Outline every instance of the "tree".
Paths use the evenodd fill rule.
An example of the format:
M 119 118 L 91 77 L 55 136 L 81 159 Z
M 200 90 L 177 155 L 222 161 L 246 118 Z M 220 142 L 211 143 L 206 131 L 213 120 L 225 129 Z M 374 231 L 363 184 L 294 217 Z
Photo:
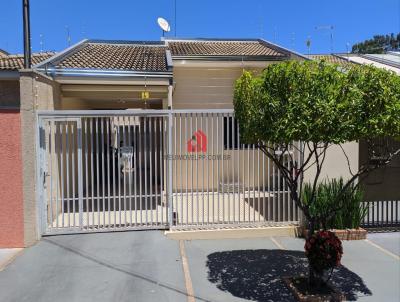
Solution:
M 400 78 L 391 72 L 370 66 L 358 65 L 350 65 L 345 68 L 323 62 L 309 61 L 288 61 L 283 63 L 269 65 L 259 77 L 245 71 L 236 83 L 234 97 L 235 114 L 239 123 L 241 140 L 245 143 L 255 144 L 277 167 L 286 181 L 292 199 L 301 210 L 309 223 L 309 237 L 313 234 L 315 228 L 320 228 L 323 221 L 333 216 L 343 205 L 341 195 L 351 186 L 368 173 L 387 164 L 399 153 L 400 149 L 377 148 L 375 140 L 382 137 L 400 139 Z M 348 166 L 352 176 L 345 183 L 337 198 L 336 207 L 331 209 L 325 217 L 316 217 L 310 214 L 310 208 L 316 200 L 317 187 L 328 149 L 332 146 L 365 139 L 370 156 L 377 159 L 359 167 L 358 171 L 351 171 L 349 161 Z M 306 202 L 302 199 L 303 174 L 312 167 L 316 168 L 311 183 L 311 193 Z M 297 152 L 302 160 L 298 161 L 291 151 Z
M 383 53 L 388 50 L 396 50 L 400 49 L 400 33 L 397 34 L 397 37 L 393 32 L 389 35 L 375 35 L 372 39 L 368 39 L 362 42 L 354 44 L 352 47 L 352 53 L 359 53 L 363 54 L 372 53 L 379 53 L 377 54 Z

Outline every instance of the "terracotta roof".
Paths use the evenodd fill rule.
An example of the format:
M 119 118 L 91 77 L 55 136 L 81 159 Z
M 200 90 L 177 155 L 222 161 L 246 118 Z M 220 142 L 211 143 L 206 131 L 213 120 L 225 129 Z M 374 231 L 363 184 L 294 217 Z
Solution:
M 152 44 L 106 43 L 92 43 L 88 42 L 83 44 L 80 48 L 68 55 L 68 54 L 55 64 L 55 68 L 65 68 L 115 70 L 127 70 L 144 71 L 161 72 L 168 71 L 168 67 L 166 55 L 166 48 L 163 44 L 150 45 Z
M 245 60 L 280 60 L 290 57 L 290 52 L 262 40 L 207 40 L 200 39 L 196 40 L 176 40 L 154 41 L 118 41 L 96 40 L 84 40 L 72 47 L 58 54 L 37 68 L 45 68 L 50 72 L 60 73 L 65 72 L 124 72 L 132 71 L 139 72 L 171 73 L 172 69 L 172 62 L 171 57 L 189 56 L 197 58 L 219 57 L 220 58 L 228 57 L 229 60 Z
M 308 57 L 314 60 L 318 60 L 327 62 L 328 63 L 343 65 L 345 65 L 351 63 L 346 59 L 342 57 L 336 55 L 324 54 L 316 54 L 312 55 L 308 55 Z
M 10 54 L 6 51 L 2 49 L 0 49 L 0 57 L 4 57 L 9 55 Z
M 252 41 L 237 41 L 223 40 L 219 41 L 207 40 L 191 40 L 187 41 L 183 40 L 172 40 L 167 42 L 168 46 L 171 51 L 172 56 L 236 56 L 240 57 L 244 56 L 277 57 L 286 57 L 287 55 L 276 48 L 257 40 Z
M 24 56 L 21 54 L 16 54 L 18 55 L 14 55 L 0 56 L 0 70 L 14 70 L 23 69 L 24 67 Z M 36 53 L 32 54 L 32 64 L 35 65 L 51 57 L 56 53 L 53 52 L 46 52 L 42 53 Z

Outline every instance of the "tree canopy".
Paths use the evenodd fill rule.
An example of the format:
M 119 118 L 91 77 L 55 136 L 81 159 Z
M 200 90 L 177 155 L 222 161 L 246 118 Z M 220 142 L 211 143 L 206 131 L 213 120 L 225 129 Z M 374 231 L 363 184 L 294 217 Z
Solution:
M 396 50 L 400 49 L 400 32 L 396 35 L 393 33 L 389 35 L 376 35 L 371 39 L 366 40 L 362 42 L 354 44 L 352 47 L 352 53 L 360 53 L 364 54 L 369 53 L 383 53 L 388 50 Z
M 400 77 L 389 71 L 369 66 L 353 64 L 345 67 L 322 62 L 308 61 L 288 61 L 269 65 L 259 77 L 245 71 L 237 81 L 234 96 L 235 113 L 240 125 L 241 137 L 245 142 L 252 143 L 269 142 L 279 144 L 294 141 L 321 142 L 337 144 L 366 138 L 389 137 L 400 137 Z

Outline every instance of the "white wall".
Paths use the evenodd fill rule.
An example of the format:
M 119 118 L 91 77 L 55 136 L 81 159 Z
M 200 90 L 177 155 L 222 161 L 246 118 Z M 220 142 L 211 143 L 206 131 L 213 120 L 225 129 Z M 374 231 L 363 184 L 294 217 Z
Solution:
M 351 175 L 346 157 L 343 152 L 339 145 L 334 145 L 329 147 L 326 154 L 326 158 L 324 162 L 322 171 L 319 180 L 322 181 L 329 179 L 338 178 L 343 177 L 345 180 L 351 178 Z M 358 171 L 359 153 L 358 142 L 350 142 L 342 145 L 343 149 L 347 155 L 349 160 L 352 173 L 356 173 Z M 313 180 L 316 172 L 315 166 L 307 170 L 304 176 L 304 180 L 305 182 Z

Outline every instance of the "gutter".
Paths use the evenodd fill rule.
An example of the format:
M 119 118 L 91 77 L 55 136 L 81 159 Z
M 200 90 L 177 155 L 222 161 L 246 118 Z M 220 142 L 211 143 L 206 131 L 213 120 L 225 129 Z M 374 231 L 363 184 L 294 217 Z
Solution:
M 219 56 L 199 55 L 174 55 L 171 57 L 175 60 L 194 60 L 215 61 L 240 61 L 238 62 L 245 61 L 280 61 L 285 60 L 288 58 L 285 56 L 239 56 L 241 55 L 233 56 Z
M 39 68 L 38 71 L 41 71 L 53 77 L 60 76 L 85 77 L 125 77 L 148 78 L 172 78 L 173 74 L 172 71 L 162 72 L 142 71 L 120 70 L 110 70 L 88 69 L 67 69 L 49 68 L 47 69 L 43 68 Z

